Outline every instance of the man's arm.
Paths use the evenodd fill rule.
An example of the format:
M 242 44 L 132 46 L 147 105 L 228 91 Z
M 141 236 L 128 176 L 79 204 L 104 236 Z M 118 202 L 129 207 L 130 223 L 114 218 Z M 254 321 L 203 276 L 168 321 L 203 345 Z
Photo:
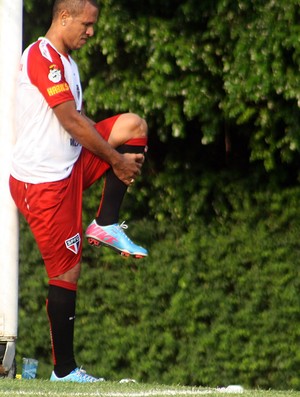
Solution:
M 119 153 L 107 142 L 102 138 L 92 124 L 91 120 L 77 112 L 73 101 L 68 101 L 54 107 L 53 110 L 59 121 L 68 133 L 79 143 L 84 147 L 105 161 L 110 164 L 118 178 L 123 181 L 126 185 L 130 184 L 131 180 L 141 173 L 141 169 L 143 161 L 143 156 L 136 154 L 127 154 L 123 155 Z

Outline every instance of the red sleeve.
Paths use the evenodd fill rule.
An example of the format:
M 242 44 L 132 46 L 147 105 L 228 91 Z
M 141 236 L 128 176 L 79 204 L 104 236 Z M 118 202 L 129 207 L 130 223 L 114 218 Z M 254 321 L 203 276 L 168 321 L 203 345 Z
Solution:
M 28 75 L 31 83 L 37 87 L 51 108 L 66 101 L 74 100 L 74 98 L 68 83 L 65 78 L 63 65 L 59 54 L 50 46 L 47 46 L 52 59 L 51 61 L 41 53 L 39 46 L 39 42 L 37 42 L 29 50 L 27 67 L 28 69 Z

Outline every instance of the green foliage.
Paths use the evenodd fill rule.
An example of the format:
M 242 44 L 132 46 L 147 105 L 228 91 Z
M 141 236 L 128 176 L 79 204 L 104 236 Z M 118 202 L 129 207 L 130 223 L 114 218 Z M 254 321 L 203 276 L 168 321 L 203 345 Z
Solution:
M 250 141 L 252 151 L 251 156 L 252 160 L 263 160 L 267 170 L 274 169 L 280 155 L 280 161 L 286 163 L 292 161 L 299 152 L 299 45 L 297 38 L 299 34 L 299 18 L 298 1 L 243 1 L 233 2 L 229 0 L 220 2 L 216 15 L 211 19 L 209 36 L 218 42 L 220 50 L 218 56 L 223 66 L 222 74 L 224 85 L 225 95 L 220 105 L 224 112 L 225 117 L 240 125 L 252 125 Z
M 151 203 L 148 219 L 133 222 L 129 236 L 150 248 L 150 257 L 144 260 L 124 259 L 104 248 L 96 249 L 85 244 L 82 275 L 79 286 L 76 327 L 76 352 L 78 361 L 97 375 L 116 380 L 125 377 L 133 377 L 141 381 L 201 385 L 213 387 L 236 383 L 251 387 L 282 389 L 289 388 L 299 389 L 298 371 L 299 361 L 298 347 L 299 331 L 299 248 L 300 214 L 298 208 L 300 193 L 299 187 L 279 191 L 268 185 L 252 191 L 258 179 L 235 179 L 233 183 L 227 173 L 217 177 L 208 173 L 199 179 L 191 178 L 195 185 L 192 190 L 182 188 L 183 195 L 173 195 L 172 189 L 164 190 L 154 210 Z M 45 314 L 40 314 L 44 304 L 45 282 L 35 266 L 36 255 L 31 247 L 22 245 L 20 303 L 21 307 L 19 352 L 27 352 L 39 358 L 46 368 L 39 376 L 49 375 L 49 347 Z M 176 179 L 174 174 L 169 181 L 170 186 L 182 185 L 181 175 Z M 24 261 L 29 248 L 32 258 L 28 265 Z M 35 297 L 28 293 L 34 289 Z M 153 184 L 160 190 L 160 184 Z M 152 218 L 155 212 L 158 219 Z
M 204 3 L 188 1 L 183 4 L 180 2 L 164 3 L 163 7 L 146 3 L 128 2 L 106 0 L 101 3 L 101 15 L 95 37 L 77 56 L 84 74 L 87 78 L 85 95 L 88 111 L 94 115 L 111 110 L 122 112 L 130 110 L 145 115 L 152 125 L 153 114 L 160 123 L 156 123 L 161 139 L 167 139 L 167 131 L 171 132 L 173 136 L 184 137 L 186 120 L 199 120 L 210 133 L 216 133 L 217 125 L 209 115 L 215 114 L 221 94 L 214 87 L 220 83 L 211 74 L 203 59 L 208 58 L 210 49 L 202 39 L 207 17 L 203 16 Z M 200 23 L 201 29 L 194 29 Z
M 84 246 L 83 270 L 78 296 L 76 346 L 77 360 L 98 375 L 113 379 L 130 376 L 142 381 L 217 386 L 240 383 L 250 387 L 300 389 L 298 373 L 299 307 L 299 174 L 299 6 L 298 1 L 225 0 L 185 1 L 147 0 L 142 3 L 135 0 L 102 0 L 100 16 L 94 38 L 74 56 L 78 60 L 85 89 L 87 111 L 97 120 L 117 112 L 132 111 L 145 116 L 150 128 L 148 154 L 143 177 L 139 179 L 126 197 L 120 217 L 130 220 L 129 236 L 151 250 L 149 258 L 140 262 L 126 261 L 107 250 Z M 21 222 L 20 271 L 20 318 L 18 356 L 31 355 L 40 359 L 40 376 L 48 377 L 50 372 L 50 342 L 44 306 L 47 282 L 41 259 L 27 228 Z M 45 6 L 51 4 L 24 0 L 24 46 L 47 31 L 50 13 Z M 84 226 L 95 216 L 101 189 L 100 185 L 93 187 L 85 197 Z
M 241 135 L 249 144 L 250 151 L 249 160 L 263 162 L 266 170 L 273 170 L 281 163 L 293 163 L 297 161 L 300 146 L 299 137 L 300 114 L 298 105 L 300 101 L 299 60 L 299 13 L 297 0 L 286 1 L 221 0 L 197 2 L 193 0 L 166 2 L 155 0 L 143 2 L 116 0 L 101 0 L 100 15 L 94 38 L 80 51 L 74 55 L 78 60 L 84 81 L 86 106 L 89 113 L 97 119 L 118 112 L 134 111 L 146 117 L 155 135 L 162 141 L 168 141 L 171 136 L 185 138 L 189 135 L 191 122 L 202 144 L 216 143 L 224 133 L 224 129 L 230 129 L 233 140 L 238 140 Z M 25 44 L 45 33 L 50 22 L 50 13 L 40 12 L 41 3 L 24 0 L 25 20 L 24 40 Z M 34 30 L 30 22 L 35 19 Z
M 53 0 L 24 0 L 23 3 L 24 18 L 23 29 L 23 43 L 25 48 L 30 42 L 35 40 L 39 37 L 44 35 L 50 26 L 51 23 L 52 11 Z

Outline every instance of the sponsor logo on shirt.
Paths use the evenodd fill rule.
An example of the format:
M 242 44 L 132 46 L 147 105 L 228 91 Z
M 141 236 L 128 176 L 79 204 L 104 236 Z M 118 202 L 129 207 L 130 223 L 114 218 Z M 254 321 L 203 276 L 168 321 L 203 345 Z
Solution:
M 60 93 L 69 91 L 70 89 L 68 84 L 67 83 L 63 83 L 49 88 L 47 90 L 49 96 L 53 96 Z
M 76 235 L 72 237 L 65 241 L 65 244 L 67 248 L 75 254 L 77 254 L 79 250 L 81 239 L 79 233 L 76 234 Z
M 49 68 L 50 69 L 49 72 L 48 77 L 50 81 L 54 83 L 59 83 L 57 82 L 61 81 L 61 72 L 57 65 L 55 64 L 51 64 Z

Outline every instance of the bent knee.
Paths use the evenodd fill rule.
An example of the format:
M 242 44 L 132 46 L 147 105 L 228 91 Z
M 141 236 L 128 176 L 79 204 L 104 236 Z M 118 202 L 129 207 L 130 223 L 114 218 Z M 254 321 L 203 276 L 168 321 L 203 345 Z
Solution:
M 130 124 L 129 128 L 131 131 L 133 135 L 133 137 L 143 137 L 147 136 L 148 130 L 148 128 L 146 120 L 134 113 L 128 113 L 128 120 Z
M 125 113 L 120 115 L 112 129 L 108 142 L 115 147 L 119 146 L 124 143 L 131 139 L 138 138 L 147 138 L 148 129 L 147 122 L 142 118 L 138 115 L 134 113 Z
M 81 264 L 79 263 L 78 262 L 75 266 L 66 272 L 56 277 L 52 278 L 54 280 L 59 280 L 67 282 L 74 284 L 78 284 L 77 283 L 80 277 L 81 269 Z
M 128 113 L 124 115 L 126 118 L 126 122 L 128 130 L 132 133 L 132 137 L 143 137 L 147 136 L 148 130 L 148 128 L 146 120 L 134 113 Z
M 139 124 L 140 136 L 142 137 L 146 137 L 148 133 L 148 126 L 146 120 L 140 117 L 140 116 L 136 116 L 139 118 Z

